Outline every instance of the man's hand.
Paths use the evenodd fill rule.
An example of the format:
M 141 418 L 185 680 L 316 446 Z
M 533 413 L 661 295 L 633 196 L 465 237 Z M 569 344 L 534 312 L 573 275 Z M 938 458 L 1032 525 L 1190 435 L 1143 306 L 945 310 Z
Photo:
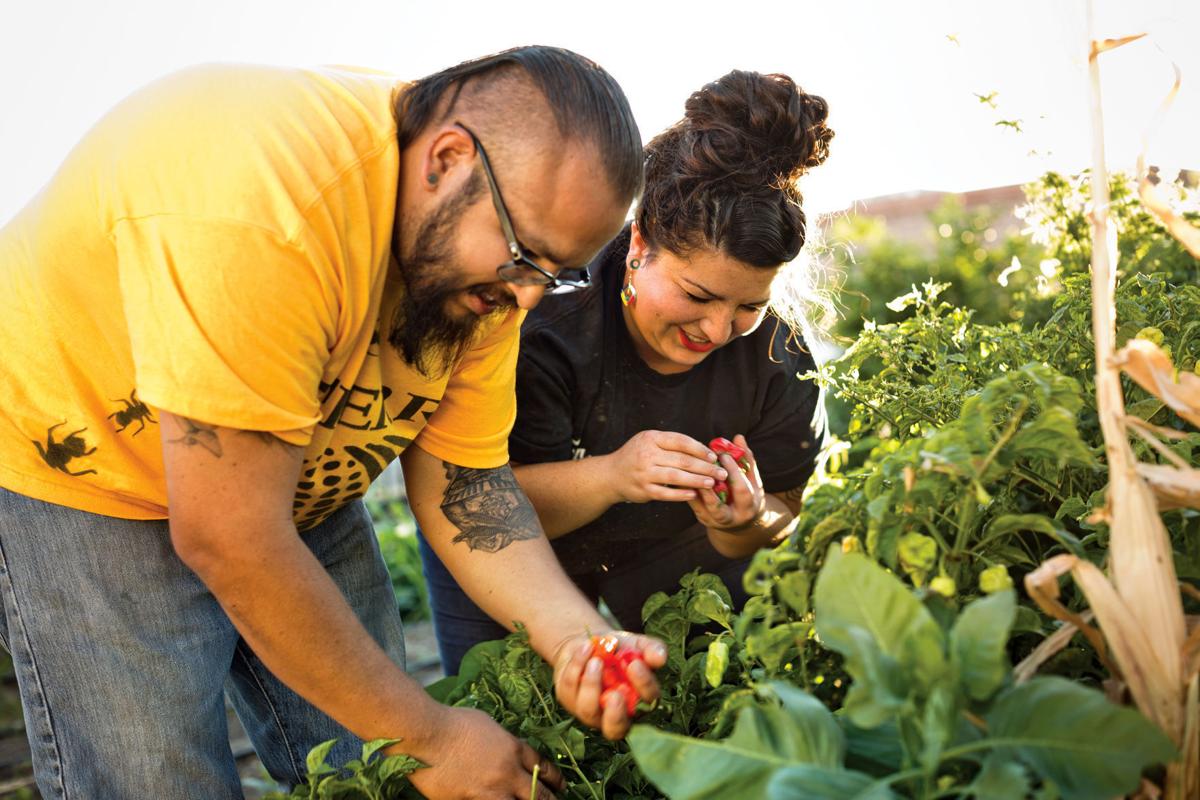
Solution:
M 554 660 L 554 678 L 556 693 L 560 703 L 579 720 L 592 727 L 600 729 L 603 735 L 610 740 L 622 739 L 628 732 L 632 723 L 624 703 L 619 696 L 611 696 L 603 707 L 600 702 L 602 691 L 602 660 L 593 656 L 592 636 L 582 635 L 568 639 L 559 647 Z M 607 634 L 620 638 L 623 649 L 633 649 L 642 653 L 643 660 L 631 663 L 627 670 L 628 678 L 642 700 L 652 704 L 659 696 L 659 687 L 653 671 L 663 666 L 667 659 L 666 646 L 660 641 L 651 637 L 613 630 Z
M 397 752 L 404 752 L 430 765 L 411 774 L 412 783 L 426 797 L 433 799 L 517 798 L 521 800 L 551 800 L 565 785 L 561 772 L 553 762 L 541 756 L 527 744 L 509 734 L 483 712 L 472 709 L 446 708 L 444 722 L 419 753 L 409 752 L 402 742 L 391 749 Z M 533 775 L 537 768 L 536 794 L 531 795 L 531 788 L 535 787 Z

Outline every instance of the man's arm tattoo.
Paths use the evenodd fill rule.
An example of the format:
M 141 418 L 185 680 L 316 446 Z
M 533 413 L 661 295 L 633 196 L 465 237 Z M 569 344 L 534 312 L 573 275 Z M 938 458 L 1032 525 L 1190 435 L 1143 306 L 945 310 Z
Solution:
M 182 417 L 177 417 L 182 428 L 183 435 L 175 439 L 168 440 L 171 444 L 180 443 L 190 447 L 200 446 L 219 458 L 224 454 L 218 436 L 216 427 Z
M 265 444 L 279 446 L 285 449 L 293 447 L 293 446 L 276 436 L 272 432 L 266 431 L 259 431 L 243 430 L 239 433 L 255 437 Z
M 781 498 L 787 507 L 795 514 L 801 506 L 804 493 L 806 487 L 803 485 L 780 493 Z
M 444 491 L 441 508 L 446 517 L 460 532 L 452 541 L 466 543 L 469 549 L 496 552 L 516 541 L 542 537 L 542 530 L 533 506 L 519 485 L 509 465 L 491 469 L 474 469 L 443 462 L 448 483 Z

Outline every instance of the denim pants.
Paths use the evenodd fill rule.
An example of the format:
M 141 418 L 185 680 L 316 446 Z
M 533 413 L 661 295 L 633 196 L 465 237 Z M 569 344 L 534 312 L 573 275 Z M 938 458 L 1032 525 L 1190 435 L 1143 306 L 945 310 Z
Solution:
M 641 610 L 645 600 L 658 591 L 672 593 L 679 590 L 679 579 L 694 569 L 718 575 L 729 589 L 735 609 L 741 610 L 747 598 L 741 579 L 752 558 L 728 559 L 718 553 L 708 541 L 706 531 L 697 524 L 670 538 L 631 543 L 631 547 L 641 547 L 636 561 L 598 573 L 570 576 L 583 593 L 596 603 L 602 598 L 623 629 L 638 632 L 642 630 Z M 418 530 L 420 553 L 428 588 L 436 638 L 445 674 L 455 675 L 466 652 L 477 643 L 505 637 L 509 631 L 493 620 L 467 596 Z
M 325 740 L 339 738 L 330 762 L 340 764 L 358 755 L 359 740 L 275 678 L 244 642 L 210 591 L 173 551 L 166 521 L 133 521 L 97 515 L 46 503 L 0 489 L 0 638 L 13 657 L 39 789 L 43 797 L 75 800 L 172 799 L 219 800 L 244 797 L 229 745 L 224 697 L 226 690 L 264 765 L 275 780 L 291 785 L 303 780 L 307 750 Z M 359 501 L 344 507 L 302 538 L 328 571 L 374 638 L 401 667 L 404 663 L 403 633 L 388 577 L 366 508 Z

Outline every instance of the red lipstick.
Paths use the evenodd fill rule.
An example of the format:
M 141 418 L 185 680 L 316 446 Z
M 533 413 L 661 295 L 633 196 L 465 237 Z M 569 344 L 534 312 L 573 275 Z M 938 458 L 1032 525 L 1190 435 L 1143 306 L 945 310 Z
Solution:
M 682 328 L 679 329 L 679 342 L 687 349 L 694 352 L 707 352 L 711 350 L 715 347 L 715 343 L 709 342 L 702 344 L 692 341 L 686 334 Z

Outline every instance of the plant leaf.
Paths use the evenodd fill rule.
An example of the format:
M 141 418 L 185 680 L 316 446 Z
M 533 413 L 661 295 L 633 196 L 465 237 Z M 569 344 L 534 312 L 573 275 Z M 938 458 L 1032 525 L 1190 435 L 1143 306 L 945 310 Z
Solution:
M 402 740 L 400 739 L 379 738 L 364 743 L 362 749 L 361 760 L 364 764 L 368 762 L 373 754 L 382 749 L 398 743 Z
M 309 776 L 320 774 L 332 771 L 332 768 L 325 764 L 326 759 L 338 740 L 336 738 L 321 743 L 312 748 L 307 755 L 306 760 L 306 768 Z
M 1015 592 L 1007 589 L 978 599 L 967 605 L 955 622 L 950 634 L 950 654 L 958 668 L 959 678 L 967 695 L 976 700 L 984 700 L 991 696 L 1004 682 L 1009 670 L 1006 643 L 1016 615 Z
M 664 732 L 647 725 L 635 725 L 628 739 L 634 758 L 646 777 L 673 800 L 695 800 L 737 797 L 767 797 L 767 785 L 778 770 L 798 764 L 837 767 L 841 761 L 843 749 L 842 734 L 829 711 L 818 701 L 797 688 L 781 683 L 769 684 L 767 692 L 778 698 L 783 705 L 749 706 L 739 710 L 733 733 L 725 740 L 698 739 Z
M 838 769 L 821 768 L 810 765 L 797 765 L 777 771 L 768 784 L 765 797 L 769 800 L 794 800 L 799 797 L 808 800 L 892 800 L 899 798 L 887 786 L 862 773 Z
M 1025 800 L 1029 791 L 1029 782 L 1027 772 L 1021 764 L 1006 759 L 993 752 L 984 762 L 981 770 L 965 791 L 976 800 Z
M 895 576 L 888 574 L 872 560 L 859 553 L 844 554 L 833 545 L 817 581 L 814 597 L 816 628 L 822 643 L 845 656 L 847 670 L 855 681 L 846 700 L 846 709 L 855 723 L 865 728 L 880 724 L 897 711 L 896 703 L 903 700 L 907 683 L 926 688 L 940 679 L 947 669 L 942 631 L 930 613 Z
M 1054 782 L 1065 800 L 1091 800 L 1128 794 L 1138 787 L 1142 771 L 1150 766 L 1166 762 L 1178 757 L 1174 746 L 1161 730 L 1136 711 L 1111 704 L 1100 692 L 1058 677 L 1038 677 L 1007 691 L 998 698 L 987 717 L 989 734 L 1001 754 L 1012 753 L 1031 766 L 1041 776 Z

